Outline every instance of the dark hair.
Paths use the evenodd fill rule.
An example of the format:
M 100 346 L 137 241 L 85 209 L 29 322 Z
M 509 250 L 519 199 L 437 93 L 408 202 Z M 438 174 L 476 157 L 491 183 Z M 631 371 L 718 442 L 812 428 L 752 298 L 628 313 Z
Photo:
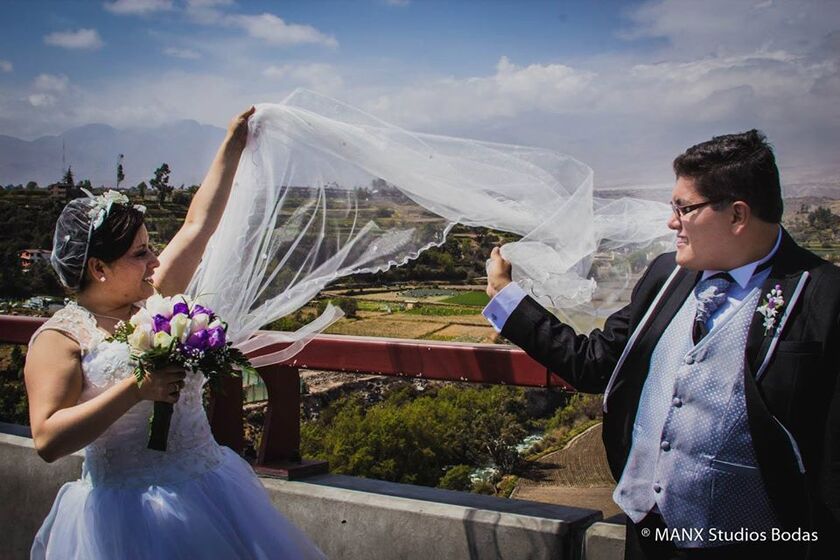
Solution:
M 700 194 L 713 201 L 745 201 L 757 217 L 766 222 L 779 223 L 782 217 L 783 207 L 779 175 L 772 149 L 762 132 L 754 129 L 743 133 L 719 136 L 689 148 L 674 160 L 673 167 L 676 176 L 693 179 Z
M 113 204 L 104 222 L 92 233 L 86 258 L 97 258 L 107 263 L 114 262 L 128 252 L 140 228 L 144 223 L 144 213 L 132 207 L 120 204 Z M 78 290 L 83 290 L 88 285 L 87 262 L 85 266 Z

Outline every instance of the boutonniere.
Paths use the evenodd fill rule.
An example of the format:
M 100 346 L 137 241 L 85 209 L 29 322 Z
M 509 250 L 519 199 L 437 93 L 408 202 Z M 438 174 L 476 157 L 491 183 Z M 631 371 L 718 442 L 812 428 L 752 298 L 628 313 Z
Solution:
M 757 308 L 756 312 L 760 314 L 764 317 L 763 325 L 765 329 L 765 336 L 769 335 L 772 331 L 776 324 L 779 312 L 785 303 L 781 287 L 778 283 L 766 296 L 761 306 Z

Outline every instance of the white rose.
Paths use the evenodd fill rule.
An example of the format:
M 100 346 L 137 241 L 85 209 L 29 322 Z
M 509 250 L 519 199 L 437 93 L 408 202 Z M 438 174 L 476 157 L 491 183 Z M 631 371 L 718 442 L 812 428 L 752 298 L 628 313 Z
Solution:
M 193 316 L 192 319 L 190 329 L 190 334 L 192 334 L 208 327 L 209 318 L 208 314 L 200 313 Z
M 153 317 L 150 313 L 146 308 L 140 308 L 140 310 L 131 317 L 129 321 L 131 325 L 135 327 L 135 331 L 142 328 L 147 328 L 151 329 L 153 322 Z
M 151 316 L 160 315 L 169 318 L 172 314 L 172 303 L 169 298 L 165 298 L 158 294 L 155 294 L 146 300 L 145 307 Z
M 222 327 L 223 325 L 221 321 L 217 318 L 210 322 L 208 326 L 207 325 L 208 330 L 211 329 L 218 327 Z
M 163 331 L 158 331 L 154 336 L 153 344 L 157 348 L 168 348 L 174 338 L 167 333 Z
M 151 349 L 152 340 L 151 333 L 151 329 L 144 326 L 138 326 L 128 338 L 128 342 L 132 349 L 142 352 L 144 352 Z
M 190 324 L 191 322 L 188 316 L 182 313 L 179 313 L 170 319 L 170 330 L 172 337 L 177 339 L 182 343 L 184 343 L 190 334 Z

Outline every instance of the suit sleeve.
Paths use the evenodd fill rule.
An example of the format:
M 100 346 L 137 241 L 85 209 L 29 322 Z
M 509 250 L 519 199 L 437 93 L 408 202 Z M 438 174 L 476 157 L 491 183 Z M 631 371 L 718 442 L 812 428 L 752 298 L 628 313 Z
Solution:
M 571 326 L 563 323 L 529 296 L 525 297 L 507 319 L 501 332 L 503 336 L 524 350 L 527 354 L 574 386 L 577 390 L 587 393 L 603 393 L 615 366 L 631 334 L 631 318 L 633 311 L 648 303 L 639 301 L 642 287 L 650 285 L 652 271 L 661 260 L 661 256 L 652 262 L 633 290 L 630 303 L 607 318 L 603 329 L 595 329 L 589 335 L 577 334 Z
M 840 359 L 833 359 L 834 375 L 834 385 L 830 402 L 825 426 L 823 463 L 821 471 L 820 490 L 822 501 L 831 513 L 834 529 L 840 528 L 840 370 Z M 840 316 L 835 322 L 835 332 L 832 339 L 836 342 L 829 347 L 836 348 L 840 347 Z

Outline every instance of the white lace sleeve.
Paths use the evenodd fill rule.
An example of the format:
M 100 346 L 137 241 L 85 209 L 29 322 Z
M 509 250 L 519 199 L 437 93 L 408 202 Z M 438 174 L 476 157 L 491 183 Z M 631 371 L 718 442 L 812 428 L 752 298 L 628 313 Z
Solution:
M 57 312 L 34 332 L 29 342 L 30 349 L 36 338 L 45 330 L 55 330 L 69 337 L 79 345 L 83 357 L 98 342 L 99 334 L 93 319 L 87 311 L 70 301 L 67 306 Z

